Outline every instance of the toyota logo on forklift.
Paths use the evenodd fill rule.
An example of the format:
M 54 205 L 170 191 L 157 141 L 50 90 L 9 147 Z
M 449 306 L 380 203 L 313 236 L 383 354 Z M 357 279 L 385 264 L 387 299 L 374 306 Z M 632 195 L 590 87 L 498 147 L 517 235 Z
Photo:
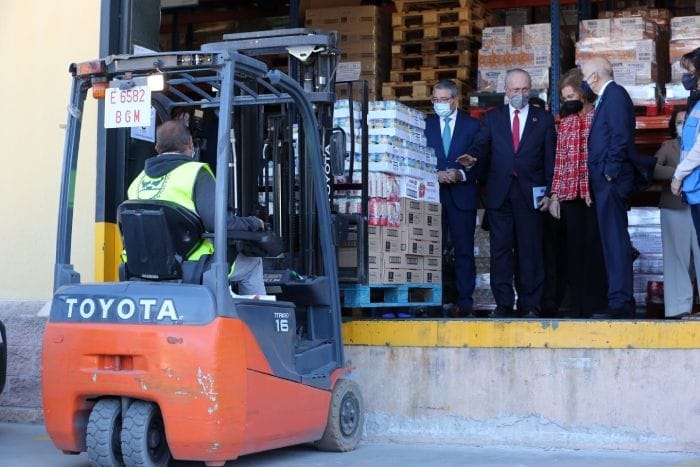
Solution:
M 158 299 L 145 298 L 137 300 L 129 298 L 123 298 L 118 300 L 114 298 L 86 298 L 66 297 L 65 302 L 67 306 L 66 318 L 71 319 L 75 318 L 90 319 L 97 316 L 103 320 L 130 320 L 137 316 L 146 321 L 161 321 L 168 319 L 175 321 L 179 320 L 174 301 L 170 299 L 164 299 L 159 303 Z

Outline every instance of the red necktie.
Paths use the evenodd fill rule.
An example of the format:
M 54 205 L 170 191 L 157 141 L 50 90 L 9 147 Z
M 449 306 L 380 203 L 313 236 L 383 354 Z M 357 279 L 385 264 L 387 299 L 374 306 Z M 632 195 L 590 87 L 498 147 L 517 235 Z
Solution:
M 520 136 L 519 110 L 517 108 L 514 112 L 514 115 L 512 125 L 512 136 L 513 142 L 514 152 L 517 152 L 519 144 Z

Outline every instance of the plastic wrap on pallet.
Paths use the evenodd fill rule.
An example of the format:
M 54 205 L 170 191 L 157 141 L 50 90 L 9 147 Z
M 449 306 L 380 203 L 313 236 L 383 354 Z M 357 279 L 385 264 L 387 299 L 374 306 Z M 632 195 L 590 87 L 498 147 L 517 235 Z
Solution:
M 623 86 L 630 96 L 634 104 L 640 106 L 652 106 L 657 104 L 659 95 L 657 85 L 652 83 L 653 84 L 637 85 L 627 85 Z
M 635 61 L 634 62 L 618 63 L 613 64 L 613 69 L 615 81 L 619 84 L 625 86 L 631 86 L 657 83 L 657 67 L 656 63 Z
M 487 69 L 479 71 L 477 79 L 477 88 L 479 91 L 492 92 L 505 92 L 505 75 L 509 68 L 503 68 L 501 69 L 495 69 L 491 70 Z M 522 68 L 530 74 L 532 82 L 532 89 L 548 89 L 549 85 L 549 67 L 524 67 Z
M 580 34 L 580 42 L 587 43 L 636 41 L 646 39 L 656 39 L 658 26 L 654 21 L 640 17 L 621 17 L 619 18 L 607 18 L 581 21 L 579 28 Z
M 480 49 L 478 53 L 478 64 L 479 70 L 506 68 L 520 68 L 538 66 L 536 67 L 551 66 L 551 47 L 548 45 L 534 45 L 529 47 L 495 47 L 491 49 Z
M 580 64 L 593 57 L 600 56 L 607 58 L 613 64 L 637 61 L 638 62 L 652 62 L 656 63 L 656 42 L 650 38 L 642 40 L 623 42 L 606 42 L 608 41 L 595 42 L 591 41 L 585 42 L 580 41 L 576 43 L 576 63 Z

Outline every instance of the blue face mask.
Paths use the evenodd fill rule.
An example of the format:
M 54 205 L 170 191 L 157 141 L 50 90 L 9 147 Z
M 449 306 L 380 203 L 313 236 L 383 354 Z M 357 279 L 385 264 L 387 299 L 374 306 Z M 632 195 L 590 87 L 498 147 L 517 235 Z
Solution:
M 447 117 L 453 113 L 451 112 L 453 112 L 449 103 L 434 103 L 433 106 L 436 114 L 441 117 L 443 118 Z
M 685 89 L 691 91 L 697 89 L 698 79 L 693 73 L 683 73 L 682 75 L 681 82 Z

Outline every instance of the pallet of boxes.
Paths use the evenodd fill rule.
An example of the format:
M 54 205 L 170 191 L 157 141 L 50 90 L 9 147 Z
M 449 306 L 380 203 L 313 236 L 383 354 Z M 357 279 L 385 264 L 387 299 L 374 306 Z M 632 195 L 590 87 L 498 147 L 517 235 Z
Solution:
M 687 103 L 688 92 L 681 83 L 681 78 L 685 70 L 681 65 L 681 57 L 685 54 L 691 52 L 700 46 L 700 16 L 681 16 L 670 19 L 670 27 L 671 31 L 670 35 L 669 54 L 671 75 L 670 82 L 666 84 L 665 101 L 665 114 L 670 116 L 676 107 L 685 107 Z
M 635 105 L 637 114 L 648 116 L 660 115 L 662 101 L 661 97 L 663 88 L 668 76 L 668 51 L 667 18 L 659 17 L 648 17 L 643 9 L 637 9 L 638 16 L 620 16 L 581 21 L 579 28 L 580 39 L 576 44 L 575 62 L 579 65 L 594 56 L 602 56 L 612 63 L 615 81 L 626 89 Z
M 382 8 L 375 6 L 347 6 L 332 8 L 315 8 L 307 9 L 305 24 L 307 28 L 338 32 L 338 47 L 341 53 L 337 73 L 350 80 L 366 80 L 368 85 L 370 99 L 378 99 L 382 84 L 388 77 L 390 54 L 390 26 L 389 17 Z M 343 98 L 347 97 L 347 87 L 337 86 L 338 97 Z
M 442 305 L 442 252 L 441 209 L 436 171 L 437 162 L 433 150 L 427 147 L 424 134 L 425 123 L 424 114 L 396 101 L 369 101 L 368 106 L 368 152 L 366 156 L 357 151 L 354 155 L 352 180 L 348 172 L 350 162 L 346 160 L 346 176 L 335 180 L 341 183 L 363 184 L 368 194 L 367 206 L 362 205 L 361 189 L 336 192 L 333 201 L 335 211 L 345 214 L 357 214 L 366 220 L 368 259 L 365 283 L 343 282 L 349 270 L 354 278 L 361 277 L 357 270 L 360 265 L 357 243 L 365 241 L 355 231 L 338 250 L 338 266 L 341 273 L 341 295 L 344 308 L 369 309 L 372 316 L 381 308 L 383 316 L 398 313 L 402 316 L 413 316 L 418 309 Z M 335 105 L 334 124 L 349 133 L 349 125 L 355 125 L 356 149 L 361 144 L 360 111 L 350 113 L 348 100 L 338 100 Z M 367 181 L 361 178 L 362 157 L 367 158 L 368 174 Z M 360 109 L 360 102 L 355 102 L 352 108 Z
M 393 40 L 392 47 L 390 81 L 381 86 L 383 99 L 399 99 L 420 110 L 429 110 L 431 106 L 430 99 L 432 85 L 440 79 L 453 79 L 462 95 L 466 96 L 472 85 L 475 67 L 475 56 L 472 51 L 477 47 L 476 42 L 480 32 L 486 22 L 488 15 L 481 2 L 474 0 L 399 0 L 395 2 L 397 11 L 392 14 Z
M 551 23 L 541 23 L 519 26 L 509 26 L 489 27 L 484 29 L 482 35 L 482 46 L 478 52 L 478 65 L 477 92 L 470 95 L 470 107 L 488 107 L 503 104 L 503 94 L 505 90 L 505 78 L 507 70 L 515 68 L 522 68 L 530 74 L 532 81 L 532 90 L 541 98 L 546 101 L 549 87 L 549 70 L 551 66 Z

